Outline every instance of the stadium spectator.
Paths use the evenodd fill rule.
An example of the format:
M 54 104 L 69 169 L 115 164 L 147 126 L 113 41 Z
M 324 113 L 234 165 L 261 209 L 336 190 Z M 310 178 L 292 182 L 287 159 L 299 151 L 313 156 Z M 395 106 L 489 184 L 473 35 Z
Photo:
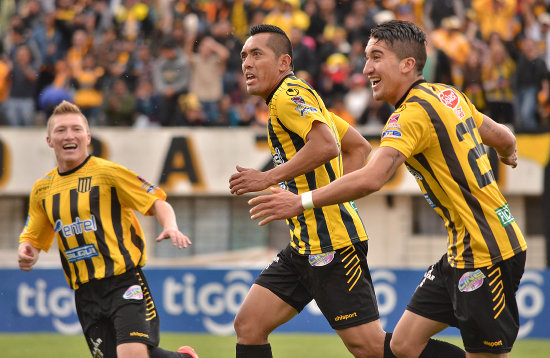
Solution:
M 195 94 L 200 102 L 205 118 L 205 125 L 218 125 L 219 105 L 224 93 L 223 86 L 223 78 L 226 67 L 226 63 L 230 55 L 229 51 L 225 47 L 208 35 L 198 41 L 197 51 L 189 54 L 191 72 L 190 85 L 189 89 L 191 93 Z
M 79 106 L 84 114 L 93 125 L 103 124 L 104 120 L 103 116 L 101 112 L 104 96 L 102 90 L 102 81 L 104 78 L 105 70 L 101 67 L 97 65 L 94 52 L 84 53 L 81 63 L 77 66 L 73 61 L 72 76 L 72 84 L 75 89 L 74 94 L 74 103 Z
M 514 119 L 513 96 L 513 91 L 511 85 L 511 81 L 516 69 L 515 63 L 509 54 L 505 46 L 498 33 L 494 33 L 490 38 L 488 59 L 483 63 L 483 87 L 486 99 L 488 115 L 494 120 L 499 123 L 508 124 L 513 124 Z
M 58 60 L 55 65 L 55 76 L 51 84 L 48 85 L 40 92 L 38 100 L 38 109 L 48 118 L 52 113 L 54 108 L 64 100 L 71 102 L 73 101 L 73 95 L 70 89 L 70 85 L 71 79 L 67 64 L 65 60 Z
M 190 80 L 190 66 L 188 57 L 184 54 L 182 50 L 171 36 L 168 36 L 163 39 L 160 50 L 160 55 L 156 60 L 153 67 L 153 80 L 155 91 L 159 96 L 159 102 L 158 115 L 159 123 L 163 126 L 180 126 L 185 124 L 185 120 L 180 109 L 178 100 L 179 96 L 188 92 Z
M 520 47 L 521 53 L 517 62 L 516 71 L 513 78 L 514 102 L 514 112 L 515 116 L 514 123 L 515 130 L 535 130 L 539 127 L 538 122 L 538 95 L 542 91 L 541 96 L 548 98 L 550 94 L 549 79 L 549 75 L 544 60 L 540 57 L 534 40 L 528 37 L 524 37 L 520 42 Z
M 11 68 L 9 77 L 11 85 L 10 86 L 9 96 L 5 103 L 5 115 L 10 126 L 35 126 L 35 107 L 36 85 L 38 77 L 38 73 L 37 69 L 33 67 L 32 60 L 32 55 L 30 49 L 25 45 L 19 45 L 15 51 L 15 57 Z
M 463 80 L 461 89 L 479 111 L 484 112 L 486 108 L 486 101 L 483 83 L 483 65 L 480 53 L 474 50 L 470 52 L 462 70 L 463 74 Z
M 234 325 L 237 336 L 236 357 L 270 358 L 272 354 L 268 338 L 272 331 L 299 313 L 313 298 L 328 321 L 344 342 L 349 351 L 356 357 L 392 357 L 388 344 L 389 340 L 380 324 L 376 300 L 367 262 L 367 235 L 358 214 L 351 203 L 329 207 L 321 211 L 312 211 L 288 221 L 292 240 L 260 275 L 252 286 L 236 316 Z M 280 28 L 270 25 L 260 25 L 250 29 L 251 36 L 245 43 L 241 52 L 243 73 L 246 79 L 247 92 L 264 100 L 269 106 L 268 137 L 275 168 L 265 172 L 239 166 L 229 180 L 231 193 L 239 195 L 260 191 L 277 184 L 297 193 L 328 184 L 344 173 L 363 167 L 371 148 L 367 141 L 347 123 L 327 110 L 321 98 L 305 83 L 295 77 L 292 71 L 292 46 L 287 36 Z M 348 264 L 355 262 L 360 268 L 356 276 L 350 277 Z M 336 319 L 345 312 L 353 312 L 346 321 Z
M 123 78 L 117 78 L 114 82 L 111 90 L 106 93 L 104 107 L 106 119 L 106 124 L 110 126 L 133 126 L 136 118 L 136 99 L 134 93 L 129 91 L 127 83 Z
M 353 200 L 378 191 L 393 176 L 400 165 L 404 163 L 417 181 L 422 192 L 430 204 L 443 220 L 448 231 L 447 250 L 438 262 L 429 268 L 414 293 L 391 338 L 391 350 L 399 357 L 464 357 L 464 351 L 448 343 L 429 338 L 451 325 L 459 328 L 468 357 L 508 356 L 519 332 L 519 314 L 515 295 L 525 268 L 527 244 L 495 180 L 483 144 L 495 148 L 500 162 L 514 168 L 518 164 L 516 139 L 510 130 L 482 114 L 457 90 L 446 85 L 426 83 L 422 76 L 422 69 L 426 56 L 425 48 L 426 36 L 414 23 L 396 20 L 378 25 L 373 31 L 365 50 L 367 57 L 364 73 L 372 81 L 374 98 L 390 102 L 397 109 L 387 122 L 382 134 L 381 145 L 366 166 L 312 192 L 299 194 L 279 188 L 272 188 L 273 195 L 264 195 L 250 200 L 252 219 L 264 218 L 258 223 L 263 226 L 273 220 L 294 217 L 308 211 Z
M 158 126 L 159 124 L 157 114 L 158 113 L 159 99 L 157 95 L 155 94 L 152 80 L 145 77 L 142 77 L 138 83 L 135 93 L 136 97 L 136 108 L 137 116 L 135 125 L 139 127 L 143 127 Z
M 515 19 L 517 4 L 517 0 L 472 0 L 471 3 L 472 8 L 475 12 L 477 21 L 478 21 L 482 37 L 485 41 L 490 42 L 490 38 L 493 33 L 497 33 L 504 42 L 508 43 L 512 41 L 517 33 L 518 24 Z
M 426 31 L 430 32 L 441 27 L 443 19 L 453 16 L 457 17 L 460 21 L 465 17 L 464 0 L 425 0 L 423 7 L 423 24 Z
M 360 124 L 366 124 L 368 120 L 368 114 L 367 110 L 372 100 L 372 93 L 370 89 L 367 85 L 367 81 L 364 75 L 356 73 L 349 78 L 348 83 L 349 91 L 346 92 L 343 99 L 346 110 L 351 114 L 354 119 L 354 122 Z
M 177 352 L 169 352 L 159 347 L 159 319 L 151 293 L 144 274 L 141 269 L 146 260 L 144 235 L 133 210 L 138 211 L 145 215 L 155 216 L 163 230 L 155 241 L 170 239 L 173 245 L 181 249 L 191 244 L 190 239 L 179 231 L 173 208 L 165 201 L 166 195 L 163 190 L 149 183 L 123 166 L 89 155 L 88 149 L 91 139 L 88 123 L 78 107 L 68 102 L 62 102 L 54 111 L 47 124 L 47 144 L 54 150 L 57 166 L 44 177 L 36 182 L 31 193 L 28 219 L 19 239 L 18 262 L 21 270 L 30 271 L 38 260 L 40 251 L 48 251 L 56 237 L 66 280 L 75 293 L 76 310 L 89 348 L 93 357 L 146 358 L 198 358 L 197 354 L 188 346 L 181 347 Z

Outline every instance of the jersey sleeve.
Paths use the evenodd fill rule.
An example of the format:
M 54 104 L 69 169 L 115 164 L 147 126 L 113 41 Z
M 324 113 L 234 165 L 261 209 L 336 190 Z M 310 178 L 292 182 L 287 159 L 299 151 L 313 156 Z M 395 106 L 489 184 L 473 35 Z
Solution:
M 330 112 L 333 121 L 339 136 L 340 140 L 341 141 L 344 136 L 347 132 L 350 126 L 350 124 L 343 119 L 337 115 L 331 112 Z
M 318 97 L 307 89 L 303 88 L 299 88 L 299 92 L 294 95 L 282 94 L 277 97 L 277 119 L 281 122 L 284 127 L 293 132 L 298 134 L 301 138 L 305 139 L 312 127 L 313 122 L 317 120 L 322 122 L 330 126 L 329 120 L 325 116 L 329 113 L 323 113 L 321 109 L 323 107 Z
M 117 192 L 123 204 L 146 215 L 153 204 L 156 200 L 166 200 L 166 193 L 156 185 L 152 184 L 132 171 L 120 165 L 114 166 L 113 174 L 116 181 L 112 184 L 117 187 Z
M 29 204 L 29 209 L 26 223 L 24 228 L 20 235 L 19 240 L 20 243 L 25 242 L 30 242 L 34 247 L 47 252 L 53 243 L 55 233 L 51 223 L 44 210 L 41 204 L 41 199 L 38 194 L 39 185 L 37 181 L 33 187 L 30 197 Z
M 405 109 L 400 108 L 392 114 L 386 123 L 382 133 L 380 147 L 384 146 L 391 147 L 399 151 L 408 158 L 424 150 L 429 144 L 429 128 L 426 114 L 420 109 L 415 107 L 408 102 Z

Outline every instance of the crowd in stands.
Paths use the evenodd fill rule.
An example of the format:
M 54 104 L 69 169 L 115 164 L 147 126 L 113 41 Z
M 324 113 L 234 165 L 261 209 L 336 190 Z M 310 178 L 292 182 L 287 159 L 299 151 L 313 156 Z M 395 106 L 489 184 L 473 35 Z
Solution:
M 286 31 L 292 41 L 294 54 L 294 73 L 307 81 L 320 93 L 329 108 L 354 125 L 382 125 L 394 108 L 373 99 L 368 81 L 362 73 L 365 59 L 364 50 L 372 26 L 394 18 L 414 21 L 428 33 L 428 58 L 424 72 L 427 81 L 450 84 L 464 91 L 479 109 L 499 122 L 508 124 L 518 131 L 541 131 L 550 128 L 550 0 L 1 0 L 0 5 L 0 125 L 21 126 L 43 125 L 53 107 L 66 98 L 80 106 L 92 125 L 149 127 L 154 126 L 247 126 L 266 123 L 267 107 L 259 97 L 247 95 L 241 71 L 240 51 L 250 26 L 262 23 L 274 24 Z

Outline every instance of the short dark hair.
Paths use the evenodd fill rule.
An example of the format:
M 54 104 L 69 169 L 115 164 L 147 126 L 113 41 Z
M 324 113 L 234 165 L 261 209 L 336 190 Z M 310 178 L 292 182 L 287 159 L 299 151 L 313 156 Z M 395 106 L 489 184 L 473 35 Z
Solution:
M 270 39 L 268 43 L 268 47 L 272 49 L 277 57 L 286 54 L 290 56 L 291 60 L 291 67 L 293 67 L 292 61 L 293 57 L 292 45 L 290 40 L 285 32 L 280 28 L 276 26 L 272 25 L 265 24 L 256 25 L 251 28 L 249 33 L 251 37 L 252 36 L 261 33 L 267 33 L 271 34 Z
M 389 45 L 392 51 L 394 51 L 399 59 L 403 59 L 408 57 L 412 57 L 416 60 L 417 73 L 421 74 L 425 65 L 427 57 L 426 48 L 427 40 L 426 35 L 418 26 L 411 22 L 400 20 L 393 20 L 379 24 L 371 30 L 370 38 L 376 39 L 379 41 L 386 41 Z

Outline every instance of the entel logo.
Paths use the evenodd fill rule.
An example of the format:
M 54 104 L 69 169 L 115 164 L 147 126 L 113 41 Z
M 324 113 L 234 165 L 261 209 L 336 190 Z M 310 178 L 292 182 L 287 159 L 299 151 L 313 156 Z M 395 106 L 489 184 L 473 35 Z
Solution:
M 91 219 L 82 221 L 79 217 L 76 217 L 74 222 L 65 226 L 59 218 L 56 222 L 54 228 L 55 233 L 62 232 L 65 238 L 80 234 L 84 232 L 96 231 L 97 229 L 96 221 L 94 215 L 91 215 Z

